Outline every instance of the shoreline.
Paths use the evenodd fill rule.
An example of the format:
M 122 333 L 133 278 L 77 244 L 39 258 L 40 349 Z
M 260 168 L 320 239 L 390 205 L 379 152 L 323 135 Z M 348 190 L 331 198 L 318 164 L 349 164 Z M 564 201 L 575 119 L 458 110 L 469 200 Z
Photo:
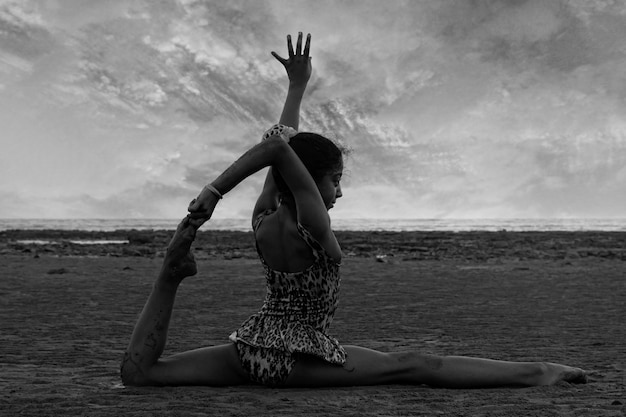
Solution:
M 376 257 L 379 261 L 448 260 L 484 261 L 498 259 L 516 260 L 533 259 L 554 259 L 569 260 L 587 258 L 596 258 L 626 261 L 626 232 L 588 231 L 476 231 L 458 232 L 436 231 L 336 231 L 336 235 L 345 257 Z M 14 230 L 0 231 L 0 255 L 51 256 L 70 256 L 161 257 L 174 231 L 168 230 L 147 230 L 123 229 L 112 231 L 57 230 Z M 199 230 L 194 247 L 195 253 L 199 260 L 214 257 L 256 259 L 253 232 Z
M 398 218 L 394 219 L 376 218 L 332 218 L 332 230 L 341 231 L 442 231 L 446 232 L 475 231 L 565 231 L 619 231 L 626 232 L 626 218 L 608 217 L 610 218 L 478 218 L 464 219 L 444 218 Z M 135 218 L 115 219 L 96 219 L 92 218 L 74 219 L 0 219 L 0 231 L 15 229 L 38 230 L 54 229 L 67 230 L 106 231 L 111 232 L 119 229 L 132 230 L 174 230 L 181 218 L 167 219 L 139 219 Z M 213 218 L 203 226 L 203 230 L 238 231 L 251 231 L 250 217 L 244 218 Z

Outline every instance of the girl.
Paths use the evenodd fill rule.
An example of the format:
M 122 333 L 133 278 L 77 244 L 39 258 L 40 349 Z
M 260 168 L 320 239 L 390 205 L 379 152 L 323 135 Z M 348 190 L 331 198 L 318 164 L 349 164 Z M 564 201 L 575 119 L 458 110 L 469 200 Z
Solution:
M 285 66 L 289 79 L 289 88 L 280 123 L 265 134 L 262 142 L 248 151 L 202 191 L 189 205 L 190 214 L 180 223 L 168 247 L 161 270 L 133 333 L 121 367 L 122 381 L 128 385 L 210 385 L 217 386 L 254 383 L 283 387 L 368 385 L 377 384 L 425 384 L 444 387 L 481 387 L 550 385 L 560 381 L 586 382 L 585 372 L 580 369 L 552 363 L 498 361 L 469 357 L 428 355 L 415 352 L 385 353 L 357 346 L 343 346 L 327 333 L 337 305 L 341 249 L 331 229 L 328 212 L 342 195 L 340 183 L 343 167 L 341 150 L 326 138 L 313 134 L 297 133 L 300 103 L 311 73 L 309 34 L 303 50 L 301 32 L 295 50 L 288 35 L 288 59 L 272 54 Z M 243 180 L 264 167 L 270 167 L 263 189 L 253 211 L 253 227 L 258 253 L 266 272 L 267 294 L 261 310 L 249 318 L 231 335 L 229 344 L 192 350 L 161 359 L 177 287 L 184 278 L 197 274 L 196 265 L 190 248 L 198 228 L 209 219 L 220 198 Z

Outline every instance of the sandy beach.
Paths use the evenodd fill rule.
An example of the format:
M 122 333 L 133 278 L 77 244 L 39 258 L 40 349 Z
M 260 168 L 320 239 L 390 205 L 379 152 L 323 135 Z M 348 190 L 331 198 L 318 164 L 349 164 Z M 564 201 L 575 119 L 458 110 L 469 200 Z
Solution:
M 561 384 L 549 387 L 466 390 L 435 389 L 425 386 L 387 386 L 315 389 L 274 389 L 252 386 L 221 388 L 200 387 L 124 388 L 119 379 L 119 363 L 135 321 L 147 297 L 171 232 L 159 231 L 88 232 L 82 231 L 0 231 L 0 415 L 127 416 L 152 415 L 209 416 L 397 416 L 623 416 L 625 409 L 626 232 L 477 232 L 457 233 L 435 232 L 341 232 L 337 234 L 345 254 L 340 306 L 330 332 L 342 342 L 387 351 L 419 350 L 423 352 L 476 356 L 508 360 L 545 360 L 586 368 L 590 378 L 588 385 Z M 260 306 L 265 290 L 261 268 L 255 256 L 250 232 L 200 232 L 195 248 L 200 274 L 185 281 L 179 291 L 165 355 L 207 345 L 227 343 L 228 334 Z M 105 240 L 128 243 L 90 244 L 84 242 Z

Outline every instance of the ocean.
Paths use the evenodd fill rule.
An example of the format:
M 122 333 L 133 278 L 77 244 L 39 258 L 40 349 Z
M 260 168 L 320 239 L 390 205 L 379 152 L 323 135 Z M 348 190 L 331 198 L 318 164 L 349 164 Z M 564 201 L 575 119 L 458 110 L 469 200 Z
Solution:
M 626 231 L 626 218 L 622 219 L 336 219 L 332 222 L 334 230 L 369 231 L 451 231 L 455 232 L 470 231 Z M 120 230 L 174 230 L 179 220 L 175 219 L 0 219 L 0 231 L 15 229 L 38 230 L 52 229 L 61 230 L 109 231 Z M 202 227 L 205 230 L 251 231 L 250 219 L 212 219 Z

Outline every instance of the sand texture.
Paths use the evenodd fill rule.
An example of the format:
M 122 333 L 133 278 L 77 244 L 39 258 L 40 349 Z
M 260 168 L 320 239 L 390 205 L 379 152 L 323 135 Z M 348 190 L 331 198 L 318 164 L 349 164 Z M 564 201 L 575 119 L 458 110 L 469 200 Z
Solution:
M 281 415 L 304 416 L 623 416 L 625 411 L 626 297 L 626 233 L 508 233 L 381 233 L 345 232 L 337 233 L 345 253 L 340 306 L 330 332 L 342 342 L 387 351 L 413 350 L 441 354 L 456 354 L 510 360 L 544 360 L 582 367 L 589 372 L 590 382 L 585 385 L 560 384 L 550 387 L 467 390 L 435 389 L 425 386 L 386 386 L 318 389 L 274 389 L 252 386 L 222 388 L 200 387 L 124 388 L 119 381 L 119 363 L 137 317 L 150 290 L 170 232 L 105 232 L 0 231 L 0 416 L 62 415 L 122 416 L 272 416 Z M 265 291 L 261 267 L 255 257 L 250 233 L 213 232 L 200 234 L 196 247 L 200 274 L 185 281 L 179 291 L 165 354 L 227 342 L 227 336 L 250 314 L 258 310 Z M 87 245 L 74 242 L 87 239 L 129 240 L 129 244 Z M 52 240 L 56 244 L 32 244 L 21 240 Z

